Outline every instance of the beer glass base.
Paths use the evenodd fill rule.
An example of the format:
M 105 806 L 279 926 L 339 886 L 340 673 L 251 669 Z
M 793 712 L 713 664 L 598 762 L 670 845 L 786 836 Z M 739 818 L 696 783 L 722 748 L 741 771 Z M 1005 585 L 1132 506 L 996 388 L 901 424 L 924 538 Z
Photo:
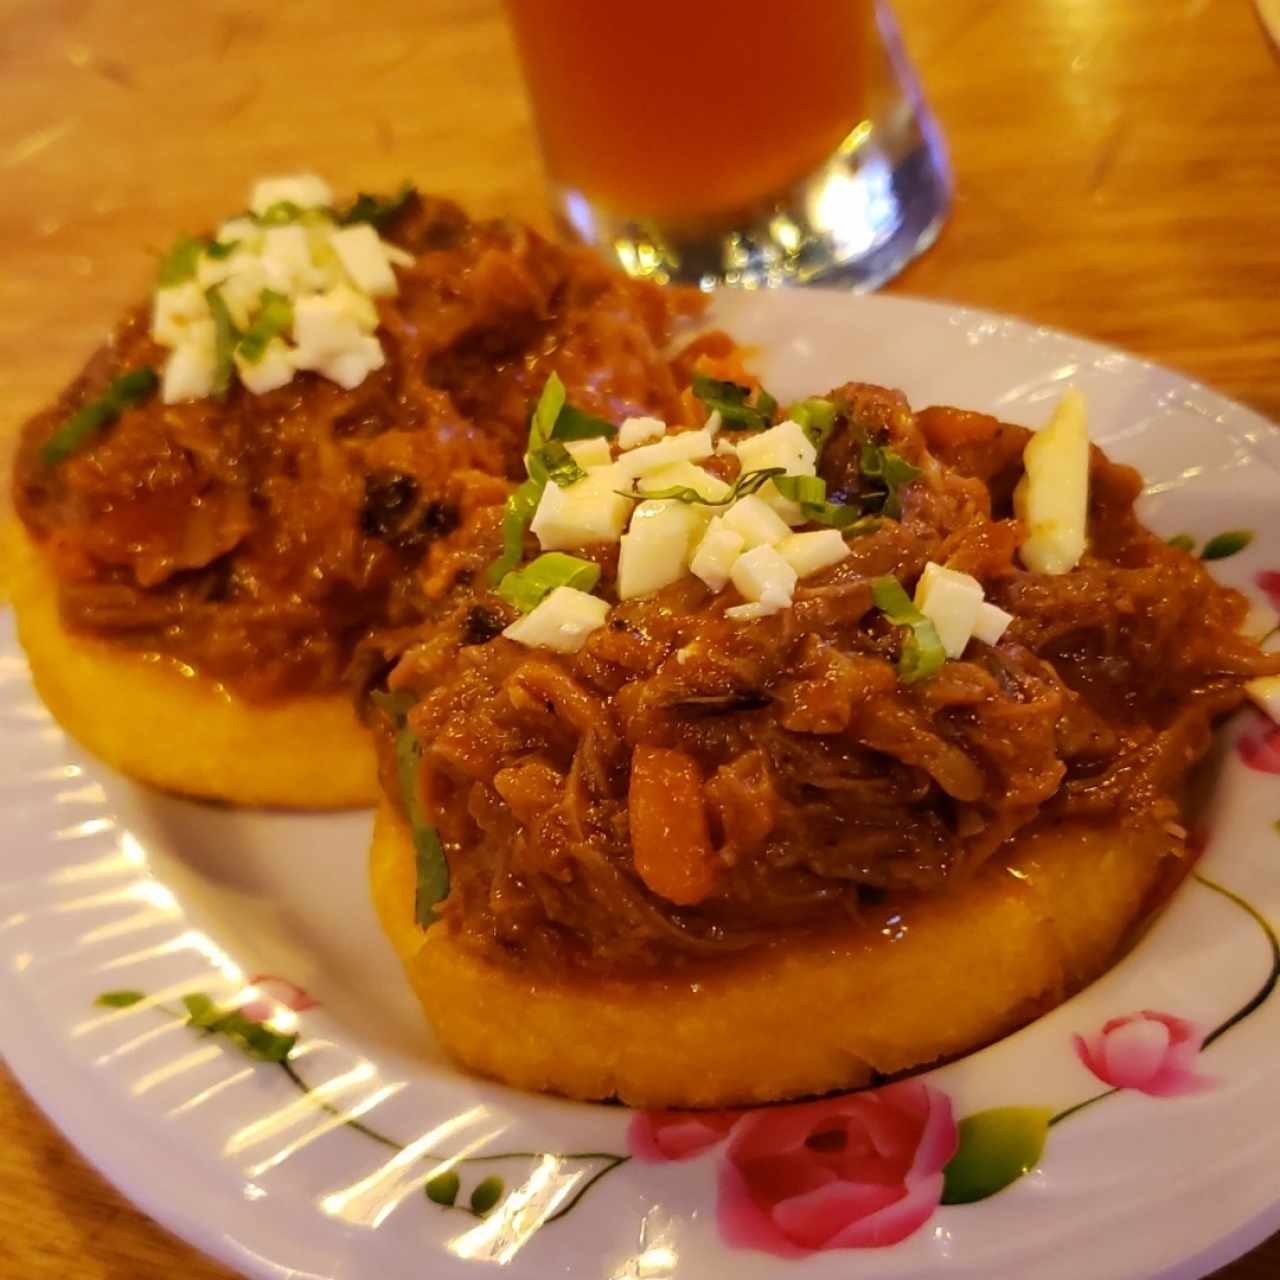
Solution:
M 560 187 L 556 193 L 559 214 L 567 232 L 613 258 L 627 274 L 661 283 L 694 285 L 706 289 L 722 285 L 754 288 L 811 283 L 839 284 L 859 293 L 877 288 L 930 246 L 939 233 L 950 203 L 950 175 L 940 135 L 921 110 L 910 115 L 900 138 L 886 140 L 866 123 L 853 131 L 822 168 L 730 227 L 681 232 L 653 220 L 617 218 L 596 206 L 580 191 Z

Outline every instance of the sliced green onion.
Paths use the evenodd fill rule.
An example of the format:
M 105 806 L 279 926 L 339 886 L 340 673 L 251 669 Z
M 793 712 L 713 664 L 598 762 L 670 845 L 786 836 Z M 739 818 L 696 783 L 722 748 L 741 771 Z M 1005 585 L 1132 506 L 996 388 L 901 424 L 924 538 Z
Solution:
M 944 664 L 946 655 L 934 625 L 914 604 L 898 580 L 890 574 L 876 579 L 871 582 L 874 603 L 893 624 L 907 629 L 898 664 L 899 678 L 906 684 L 916 683 L 935 675 Z
M 860 462 L 860 468 L 863 476 L 877 481 L 884 486 L 884 496 L 873 493 L 864 497 L 864 502 L 880 502 L 883 513 L 893 518 L 901 518 L 901 490 L 921 475 L 920 469 L 889 448 L 868 442 L 863 445 Z
M 117 376 L 102 396 L 81 408 L 55 430 L 40 450 L 40 461 L 47 466 L 55 465 L 80 450 L 107 426 L 116 420 L 125 409 L 145 401 L 159 386 L 159 377 L 150 366 L 141 366 Z
M 644 500 L 674 500 L 688 504 L 715 507 L 728 506 L 741 498 L 755 493 L 770 481 L 785 475 L 785 468 L 773 467 L 747 472 L 740 476 L 723 499 L 715 500 L 706 497 L 693 487 L 675 485 L 657 491 L 635 490 L 630 492 L 619 490 L 620 496 Z
M 507 573 L 498 586 L 496 593 L 522 613 L 529 613 L 553 591 L 561 587 L 568 587 L 590 593 L 600 580 L 601 568 L 596 563 L 559 552 L 543 553 L 519 571 Z
M 199 258 L 208 246 L 208 242 L 202 238 L 187 236 L 182 236 L 177 239 L 161 262 L 158 271 L 158 282 L 161 287 L 171 287 L 185 282 L 195 277 Z
M 488 567 L 487 574 L 491 584 L 497 585 L 506 574 L 518 566 L 523 557 L 524 534 L 536 511 L 545 485 L 545 480 L 540 482 L 531 478 L 522 483 L 509 497 L 505 505 L 502 520 L 503 554 Z
M 392 196 L 379 196 L 361 192 L 348 208 L 337 212 L 336 219 L 342 225 L 365 222 L 380 230 L 394 220 L 417 194 L 416 187 L 406 180 Z
M 505 1190 L 505 1185 L 502 1179 L 495 1175 L 490 1175 L 482 1180 L 473 1190 L 470 1197 L 470 1205 L 472 1212 L 481 1217 L 485 1216 L 501 1199 Z
M 772 416 L 777 408 L 777 400 L 761 388 L 754 405 L 748 403 L 750 388 L 730 381 L 715 379 L 703 374 L 694 374 L 691 387 L 694 396 L 703 402 L 709 412 L 719 411 L 723 425 L 759 430 L 772 426 Z
M 552 432 L 552 439 L 574 441 L 595 438 L 611 438 L 617 433 L 617 428 L 603 419 L 596 417 L 565 403 L 557 416 Z
M 872 517 L 864 516 L 860 507 L 826 501 L 826 484 L 822 478 L 814 476 L 795 476 L 783 475 L 774 478 L 774 485 L 782 496 L 798 504 L 806 520 L 846 532 L 869 533 L 879 527 L 879 522 Z
M 290 224 L 299 220 L 303 213 L 303 209 L 295 202 L 287 200 L 281 200 L 270 205 L 263 213 L 250 215 L 257 224 L 264 226 L 280 226 Z
M 532 454 L 527 459 L 528 470 L 532 478 L 545 484 L 549 479 L 562 488 L 567 488 L 585 478 L 586 471 L 561 441 L 553 440 Z
M 1250 544 L 1255 536 L 1252 530 L 1234 530 L 1218 534 L 1207 542 L 1201 553 L 1201 559 L 1205 561 L 1213 561 L 1226 558 L 1237 554 Z
M 836 423 L 837 415 L 835 403 L 823 398 L 814 397 L 793 404 L 786 411 L 786 418 L 799 424 L 807 437 L 819 453 L 834 430 Z
M 225 260 L 239 247 L 240 241 L 232 241 L 226 242 L 216 241 L 206 245 L 205 252 L 211 258 L 217 260 Z
M 229 391 L 233 372 L 233 353 L 239 336 L 219 288 L 213 285 L 204 293 L 215 323 L 214 370 L 211 392 L 215 399 L 223 399 Z
M 566 399 L 566 392 L 560 377 L 553 372 L 546 380 L 531 417 L 528 452 L 534 452 L 543 447 L 552 439 L 555 426 Z
M 256 363 L 261 360 L 271 340 L 290 329 L 293 323 L 293 309 L 290 300 L 284 295 L 269 289 L 263 289 L 260 296 L 259 309 L 235 349 L 248 363 Z
M 450 1169 L 429 1179 L 424 1186 L 426 1197 L 434 1203 L 450 1208 L 455 1204 L 461 1185 L 460 1177 L 455 1170 Z
M 418 770 L 422 757 L 422 747 L 408 720 L 408 712 L 413 703 L 412 696 L 403 691 L 392 694 L 375 691 L 370 697 L 392 721 L 396 729 L 395 754 L 397 777 L 406 816 L 409 823 L 416 856 L 416 873 L 415 918 L 420 927 L 428 928 L 437 921 L 435 906 L 449 894 L 450 879 L 448 861 L 437 831 L 424 817 L 418 786 Z
M 111 1008 L 127 1008 L 143 1000 L 145 996 L 142 991 L 125 989 L 103 992 L 97 996 L 94 1002 L 97 1006 Z
M 1183 550 L 1189 553 L 1194 553 L 1196 545 L 1196 541 L 1192 535 L 1183 533 L 1170 537 L 1167 541 L 1167 545 Z

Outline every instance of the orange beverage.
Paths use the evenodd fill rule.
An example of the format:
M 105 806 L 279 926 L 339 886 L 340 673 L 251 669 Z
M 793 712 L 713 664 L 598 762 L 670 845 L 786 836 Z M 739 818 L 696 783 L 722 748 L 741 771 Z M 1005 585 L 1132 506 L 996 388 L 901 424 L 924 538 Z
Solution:
M 615 0 L 507 0 L 550 172 L 560 187 L 580 192 L 596 206 L 624 216 L 687 225 L 730 216 L 770 198 L 818 168 L 867 115 L 867 84 L 873 28 L 873 0 L 650 0 L 634 5 Z

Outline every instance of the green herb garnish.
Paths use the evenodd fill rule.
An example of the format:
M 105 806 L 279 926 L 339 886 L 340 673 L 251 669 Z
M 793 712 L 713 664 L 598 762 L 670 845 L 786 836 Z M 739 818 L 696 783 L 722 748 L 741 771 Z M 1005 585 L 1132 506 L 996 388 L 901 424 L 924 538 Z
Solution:
M 250 215 L 257 224 L 264 226 L 282 226 L 297 222 L 302 216 L 304 211 L 296 202 L 288 200 L 281 200 L 270 205 L 263 213 Z
M 550 593 L 560 587 L 568 587 L 590 593 L 599 582 L 601 567 L 593 562 L 559 552 L 549 552 L 541 555 L 519 571 L 506 573 L 498 586 L 497 593 L 522 613 L 531 612 Z
M 372 224 L 379 231 L 394 220 L 417 194 L 416 187 L 406 180 L 393 195 L 384 197 L 361 192 L 347 208 L 336 213 L 336 219 L 342 226 L 363 222 Z
M 566 403 L 561 408 L 556 418 L 552 432 L 552 438 L 557 440 L 574 441 L 595 438 L 612 438 L 618 429 L 606 421 Z
M 822 478 L 814 476 L 794 476 L 785 475 L 774 478 L 774 486 L 782 496 L 798 504 L 806 520 L 846 532 L 869 533 L 879 527 L 879 522 L 873 517 L 864 516 L 860 507 L 828 502 L 826 498 L 826 484 Z
M 284 295 L 265 288 L 260 294 L 259 309 L 236 347 L 239 355 L 249 363 L 257 363 L 261 360 L 271 340 L 290 329 L 293 323 L 293 309 L 290 300 Z
M 250 1019 L 238 1010 L 225 1008 L 216 1004 L 209 996 L 201 993 L 193 993 L 183 997 L 182 1002 L 187 1011 L 187 1024 L 211 1035 L 224 1035 L 248 1055 L 264 1061 L 278 1063 L 286 1061 L 296 1044 L 297 1034 L 281 1034 L 264 1023 Z
M 1232 556 L 1240 552 L 1251 543 L 1255 535 L 1251 530 L 1234 530 L 1218 534 L 1207 542 L 1201 553 L 1201 559 L 1205 561 L 1214 561 Z
M 702 505 L 712 507 L 721 507 L 730 505 L 741 498 L 754 494 L 770 481 L 785 476 L 785 467 L 771 467 L 748 472 L 740 475 L 723 499 L 709 499 L 693 487 L 676 485 L 655 491 L 639 490 L 628 491 L 618 490 L 620 496 L 644 500 L 673 500 L 692 505 Z
M 116 420 L 124 410 L 145 401 L 159 387 L 159 379 L 154 369 L 143 366 L 118 375 L 99 398 L 83 406 L 55 430 L 40 450 L 40 461 L 47 466 L 56 465 L 82 448 L 107 426 Z
M 145 997 L 143 992 L 134 990 L 115 990 L 102 993 L 95 999 L 95 1004 L 102 1007 L 113 1008 L 126 1008 L 141 1002 Z
M 240 241 L 231 241 L 227 242 L 215 241 L 205 247 L 206 255 L 215 260 L 223 260 L 229 257 L 239 247 Z
M 1195 552 L 1196 542 L 1193 536 L 1185 533 L 1170 537 L 1167 541 L 1167 545 L 1191 553 Z
M 894 625 L 907 629 L 898 664 L 899 677 L 903 683 L 910 684 L 929 678 L 940 670 L 945 661 L 945 652 L 934 625 L 913 603 L 898 580 L 890 574 L 873 580 L 871 584 L 875 604 Z
M 827 440 L 834 430 L 837 418 L 836 406 L 831 400 L 814 397 L 792 404 L 786 411 L 786 418 L 800 425 L 806 436 L 820 454 Z
M 884 488 L 884 494 L 874 492 L 863 496 L 864 504 L 878 503 L 884 515 L 897 519 L 901 516 L 901 491 L 921 474 L 920 470 L 889 448 L 868 442 L 863 445 L 860 462 L 861 473 L 865 477 L 879 482 Z
M 751 393 L 751 388 L 730 381 L 715 379 L 703 374 L 694 374 L 691 386 L 694 396 L 703 402 L 709 412 L 719 412 L 724 425 L 756 430 L 762 430 L 772 425 L 773 416 L 777 408 L 777 401 L 762 388 L 758 392 L 755 405 L 748 403 Z
M 211 393 L 215 399 L 223 400 L 229 391 L 234 368 L 233 354 L 239 335 L 219 288 L 214 285 L 204 292 L 215 324 L 214 361 L 214 370 Z
M 395 758 L 398 783 L 415 850 L 417 876 L 415 902 L 415 919 L 424 930 L 436 922 L 435 906 L 449 894 L 450 879 L 448 861 L 436 828 L 425 820 L 419 792 L 418 775 L 422 754 L 421 744 L 408 721 L 408 712 L 412 705 L 412 696 L 404 692 L 391 694 L 375 691 L 370 698 L 391 719 L 396 730 Z
M 158 271 L 158 282 L 161 287 L 171 287 L 185 282 L 195 277 L 200 254 L 208 248 L 208 242 L 202 238 L 187 236 L 182 236 L 177 239 L 161 262 Z
M 526 464 L 531 478 L 543 485 L 550 479 L 562 488 L 567 488 L 585 478 L 586 472 L 561 441 L 554 440 L 528 455 Z

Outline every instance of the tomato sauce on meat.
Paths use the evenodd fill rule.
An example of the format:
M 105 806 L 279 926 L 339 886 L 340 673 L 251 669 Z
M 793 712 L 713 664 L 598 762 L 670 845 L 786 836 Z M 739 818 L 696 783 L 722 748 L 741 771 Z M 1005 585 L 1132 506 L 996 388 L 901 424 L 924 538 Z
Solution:
M 1011 505 L 1029 432 L 984 416 L 941 407 L 914 414 L 900 393 L 854 382 L 831 392 L 838 420 L 818 463 L 829 497 L 857 495 L 867 483 L 859 462 L 867 440 L 891 447 L 920 472 L 901 494 L 901 515 L 850 541 L 849 558 L 798 584 L 791 609 L 743 625 L 724 615 L 740 599 L 732 588 L 716 596 L 691 576 L 648 596 L 615 602 L 616 547 L 580 551 L 603 566 L 599 592 L 613 604 L 607 623 L 574 655 L 522 647 L 498 633 L 518 615 L 487 588 L 482 570 L 499 552 L 497 511 L 475 511 L 440 582 L 441 612 L 425 629 L 386 640 L 396 664 L 389 680 L 421 748 L 418 804 L 440 833 L 453 881 L 442 918 L 485 951 L 551 972 L 648 973 L 748 949 L 791 931 L 830 927 L 885 892 L 944 892 L 1003 852 L 1018 833 L 1069 819 L 1098 824 L 1123 845 L 1125 828 L 1167 828 L 1176 849 L 1185 775 L 1208 748 L 1213 723 L 1242 702 L 1244 681 L 1280 668 L 1238 631 L 1248 609 L 1243 596 L 1216 583 L 1197 559 L 1146 531 L 1134 513 L 1141 477 L 1092 449 L 1087 553 L 1073 571 L 1052 577 L 1027 571 L 1016 556 L 1024 534 Z M 872 579 L 891 573 L 909 590 L 930 560 L 972 575 L 1014 620 L 994 646 L 975 641 L 928 680 L 903 684 L 895 667 L 903 636 L 873 604 Z M 387 790 L 399 795 L 390 724 L 381 731 Z
M 53 467 L 40 460 L 40 450 L 58 426 L 127 368 L 161 364 L 165 352 L 150 339 L 147 309 L 134 310 L 58 402 L 31 420 L 23 431 L 14 482 L 18 513 L 52 560 L 68 627 L 140 651 L 168 653 L 253 700 L 337 689 L 351 674 L 352 653 L 370 629 L 410 625 L 430 611 L 421 568 L 451 539 L 471 508 L 494 501 L 496 477 L 519 475 L 530 403 L 550 372 L 557 372 L 583 409 L 611 417 L 675 413 L 679 387 L 664 350 L 680 321 L 701 309 L 700 297 L 626 280 L 581 251 L 559 247 L 509 221 L 472 223 L 450 202 L 414 197 L 384 234 L 416 259 L 398 273 L 399 296 L 378 303 L 386 364 L 350 392 L 309 372 L 262 396 L 234 386 L 225 400 L 165 405 L 156 398 L 126 412 L 93 444 Z

